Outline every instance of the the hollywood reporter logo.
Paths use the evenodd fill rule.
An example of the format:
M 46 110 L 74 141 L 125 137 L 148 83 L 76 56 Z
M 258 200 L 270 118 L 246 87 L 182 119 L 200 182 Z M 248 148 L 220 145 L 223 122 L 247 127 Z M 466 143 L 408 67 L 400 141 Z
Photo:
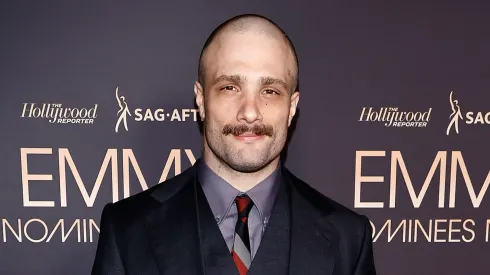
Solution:
M 47 119 L 51 123 L 59 123 L 64 124 L 68 123 L 77 124 L 93 124 L 97 116 L 97 110 L 98 104 L 94 104 L 93 108 L 80 108 L 66 107 L 62 104 L 54 103 L 45 103 L 41 104 L 31 103 L 23 103 L 23 107 L 21 115 L 22 118 L 36 118 Z
M 402 111 L 397 107 L 382 107 L 378 109 L 371 107 L 363 107 L 359 120 L 359 121 L 370 122 L 376 122 L 383 123 L 387 127 L 426 127 L 430 119 L 432 108 L 430 108 L 425 112 Z
M 136 122 L 148 122 L 153 121 L 162 122 L 166 120 L 174 122 L 175 121 L 181 122 L 188 121 L 198 121 L 198 109 L 174 109 L 171 111 L 167 111 L 162 108 L 155 109 L 145 108 L 147 109 L 139 108 L 134 109 L 133 113 L 131 112 L 125 97 L 119 94 L 119 89 L 117 86 L 116 91 L 116 98 L 119 108 L 117 112 L 117 116 L 118 118 L 114 129 L 116 133 L 120 130 L 121 124 L 124 125 L 124 129 L 128 132 L 128 117 L 133 117 Z

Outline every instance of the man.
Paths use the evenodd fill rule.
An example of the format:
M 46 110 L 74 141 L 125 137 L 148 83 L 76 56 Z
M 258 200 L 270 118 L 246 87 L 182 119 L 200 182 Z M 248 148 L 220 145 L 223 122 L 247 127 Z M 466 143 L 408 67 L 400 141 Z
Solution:
M 243 15 L 231 19 L 219 26 L 208 38 L 201 53 L 198 79 L 194 87 L 197 105 L 203 122 L 204 146 L 202 158 L 181 174 L 137 195 L 105 207 L 102 215 L 100 236 L 92 274 L 163 274 L 167 275 L 216 274 L 298 274 L 375 275 L 370 225 L 368 219 L 351 211 L 316 191 L 293 175 L 280 164 L 280 154 L 286 143 L 288 129 L 295 114 L 299 98 L 297 57 L 292 43 L 279 27 L 266 18 L 255 15 Z

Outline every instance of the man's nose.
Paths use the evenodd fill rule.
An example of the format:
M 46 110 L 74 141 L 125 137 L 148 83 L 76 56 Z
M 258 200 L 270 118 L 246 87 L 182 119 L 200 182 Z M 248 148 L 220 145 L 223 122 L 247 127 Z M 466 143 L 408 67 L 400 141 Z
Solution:
M 249 95 L 244 96 L 241 103 L 240 109 L 238 113 L 238 120 L 246 122 L 251 124 L 252 123 L 262 120 L 262 114 L 259 107 L 258 100 L 260 100 L 257 95 L 251 94 L 247 94 Z

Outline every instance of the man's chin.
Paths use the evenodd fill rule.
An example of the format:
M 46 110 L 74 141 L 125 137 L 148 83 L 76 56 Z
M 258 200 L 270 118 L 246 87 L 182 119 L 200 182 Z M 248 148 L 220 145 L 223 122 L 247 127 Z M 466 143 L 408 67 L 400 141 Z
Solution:
M 257 160 L 253 161 L 247 160 L 235 160 L 233 161 L 228 163 L 228 164 L 233 170 L 244 173 L 251 173 L 259 171 L 264 168 L 267 164 L 267 162 L 257 162 Z
M 229 156 L 228 165 L 236 171 L 249 173 L 258 171 L 265 167 L 270 161 L 264 154 L 263 150 L 244 150 L 233 154 Z

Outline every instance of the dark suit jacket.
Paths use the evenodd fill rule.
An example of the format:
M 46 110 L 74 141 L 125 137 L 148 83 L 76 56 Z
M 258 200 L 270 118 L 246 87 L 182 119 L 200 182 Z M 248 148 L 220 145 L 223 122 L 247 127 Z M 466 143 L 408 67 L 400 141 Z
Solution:
M 92 271 L 92 275 L 123 274 L 205 275 L 238 274 L 231 256 L 200 185 L 197 181 L 195 165 L 177 176 L 138 194 L 113 204 L 106 205 L 102 214 L 98 246 Z M 357 214 L 321 194 L 294 176 L 286 168 L 282 168 L 283 183 L 279 189 L 267 227 L 258 250 L 253 260 L 248 274 L 275 275 L 289 274 L 298 275 L 320 274 L 325 275 L 376 275 L 372 249 L 371 228 L 367 218 Z

